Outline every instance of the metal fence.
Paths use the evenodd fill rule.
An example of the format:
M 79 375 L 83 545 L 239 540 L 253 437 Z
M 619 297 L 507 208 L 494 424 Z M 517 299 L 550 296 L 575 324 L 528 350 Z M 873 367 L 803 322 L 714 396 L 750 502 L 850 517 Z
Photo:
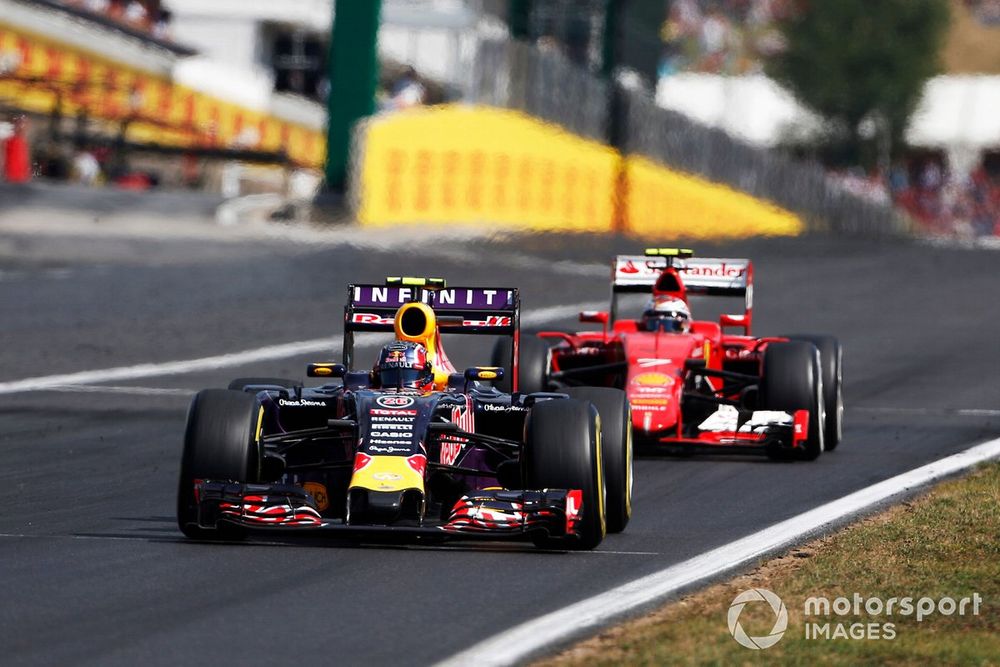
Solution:
M 702 125 L 679 113 L 658 107 L 649 95 L 640 91 L 623 92 L 624 103 L 616 106 L 616 113 L 622 114 L 623 153 L 647 156 L 669 167 L 727 185 L 776 204 L 801 216 L 811 230 L 869 236 L 905 234 L 911 223 L 888 203 L 878 203 L 852 194 L 830 179 L 819 164 L 791 158 L 778 152 L 749 145 L 719 130 Z M 610 100 L 608 83 L 556 53 L 549 53 L 525 43 L 507 39 L 482 39 L 476 48 L 466 98 L 473 102 L 520 110 L 559 125 L 577 134 L 601 141 L 608 137 Z
M 626 124 L 624 153 L 644 155 L 671 167 L 731 186 L 799 214 L 813 230 L 857 235 L 901 234 L 909 230 L 909 222 L 895 211 L 891 204 L 880 204 L 848 192 L 830 179 L 819 164 L 790 158 L 776 151 L 756 147 L 738 140 L 721 130 L 704 126 L 679 113 L 658 107 L 652 99 L 640 94 L 628 94 L 625 106 Z
M 598 140 L 605 139 L 608 119 L 608 83 L 574 64 L 557 52 L 544 52 L 526 43 L 503 39 L 481 39 L 478 44 L 471 70 L 471 77 L 466 98 L 471 102 L 519 110 L 559 125 L 576 134 Z

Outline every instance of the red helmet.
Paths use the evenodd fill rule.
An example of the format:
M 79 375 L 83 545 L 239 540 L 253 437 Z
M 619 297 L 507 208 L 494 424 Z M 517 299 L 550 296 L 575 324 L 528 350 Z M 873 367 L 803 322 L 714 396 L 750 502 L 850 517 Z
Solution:
M 398 388 L 396 389 L 410 388 L 426 390 L 433 386 L 434 379 L 432 367 L 427 358 L 427 350 L 421 343 L 398 341 L 384 346 L 381 351 L 374 370 L 382 389 Z

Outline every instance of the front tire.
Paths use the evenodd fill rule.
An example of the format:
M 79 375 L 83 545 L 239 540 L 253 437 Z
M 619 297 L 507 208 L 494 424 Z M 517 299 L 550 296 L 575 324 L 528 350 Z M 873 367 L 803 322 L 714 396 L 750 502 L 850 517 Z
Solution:
M 827 335 L 793 335 L 787 337 L 793 340 L 809 341 L 816 346 L 820 354 L 826 415 L 824 427 L 825 451 L 833 451 L 842 441 L 844 407 L 842 386 L 843 382 L 842 361 L 843 353 L 841 344 L 835 337 Z
M 579 539 L 543 536 L 533 536 L 533 542 L 543 548 L 591 550 L 599 545 L 607 532 L 605 508 L 606 491 L 601 450 L 600 421 L 595 408 L 587 402 L 571 399 L 553 399 L 536 403 L 527 417 L 525 427 L 526 438 L 523 454 L 524 478 L 528 489 L 579 489 L 583 492 L 579 518 Z
M 760 393 L 763 409 L 792 412 L 802 409 L 809 411 L 808 433 L 803 448 L 797 452 L 797 457 L 806 460 L 815 460 L 824 451 L 825 414 L 822 376 L 819 351 L 812 343 L 804 341 L 794 341 L 785 343 L 771 343 L 765 348 Z M 775 452 L 773 458 L 782 458 L 783 452 Z
M 196 394 L 189 409 L 177 496 L 177 516 L 179 528 L 187 537 L 195 539 L 219 539 L 236 540 L 245 536 L 245 529 L 222 522 L 216 530 L 198 526 L 198 508 L 194 496 L 194 480 L 199 479 L 239 482 L 256 482 L 260 480 L 262 464 L 262 447 L 259 441 L 259 431 L 263 409 L 255 396 L 235 390 L 207 389 Z
M 601 387 L 574 387 L 563 390 L 572 398 L 592 403 L 599 412 L 602 436 L 601 446 L 606 488 L 606 516 L 608 533 L 621 533 L 629 522 L 632 511 L 633 457 L 632 427 L 629 403 L 625 392 L 617 389 Z

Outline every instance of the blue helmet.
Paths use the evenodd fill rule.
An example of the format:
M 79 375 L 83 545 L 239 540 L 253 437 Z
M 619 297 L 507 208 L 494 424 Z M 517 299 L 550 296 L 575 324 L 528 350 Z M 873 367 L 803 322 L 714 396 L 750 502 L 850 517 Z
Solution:
M 433 386 L 434 378 L 433 370 L 428 360 L 426 348 L 420 343 L 405 341 L 397 341 L 384 346 L 381 350 L 374 370 L 380 387 L 384 389 L 395 388 L 399 389 L 408 388 L 426 390 Z

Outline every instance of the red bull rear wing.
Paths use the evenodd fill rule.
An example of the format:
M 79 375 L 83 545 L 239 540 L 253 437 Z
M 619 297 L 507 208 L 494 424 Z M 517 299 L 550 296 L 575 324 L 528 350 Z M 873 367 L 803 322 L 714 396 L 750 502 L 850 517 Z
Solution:
M 383 284 L 352 284 L 348 286 L 347 302 L 344 311 L 344 362 L 350 370 L 353 364 L 354 332 L 394 332 L 398 310 L 408 304 L 423 304 L 433 311 L 430 323 L 422 322 L 416 328 L 428 326 L 433 330 L 440 328 L 440 333 L 509 336 L 514 340 L 511 367 L 516 378 L 516 353 L 518 342 L 520 307 L 518 288 L 500 287 L 449 287 L 443 278 L 425 278 L 389 277 Z
M 345 331 L 393 332 L 394 318 L 399 308 L 408 303 L 424 303 L 432 308 L 446 333 L 498 335 L 512 335 L 517 328 L 519 312 L 519 294 L 517 288 L 471 287 L 447 287 L 443 282 L 433 285 L 415 283 L 405 284 L 389 280 L 384 284 L 349 284 L 347 304 L 345 308 Z

